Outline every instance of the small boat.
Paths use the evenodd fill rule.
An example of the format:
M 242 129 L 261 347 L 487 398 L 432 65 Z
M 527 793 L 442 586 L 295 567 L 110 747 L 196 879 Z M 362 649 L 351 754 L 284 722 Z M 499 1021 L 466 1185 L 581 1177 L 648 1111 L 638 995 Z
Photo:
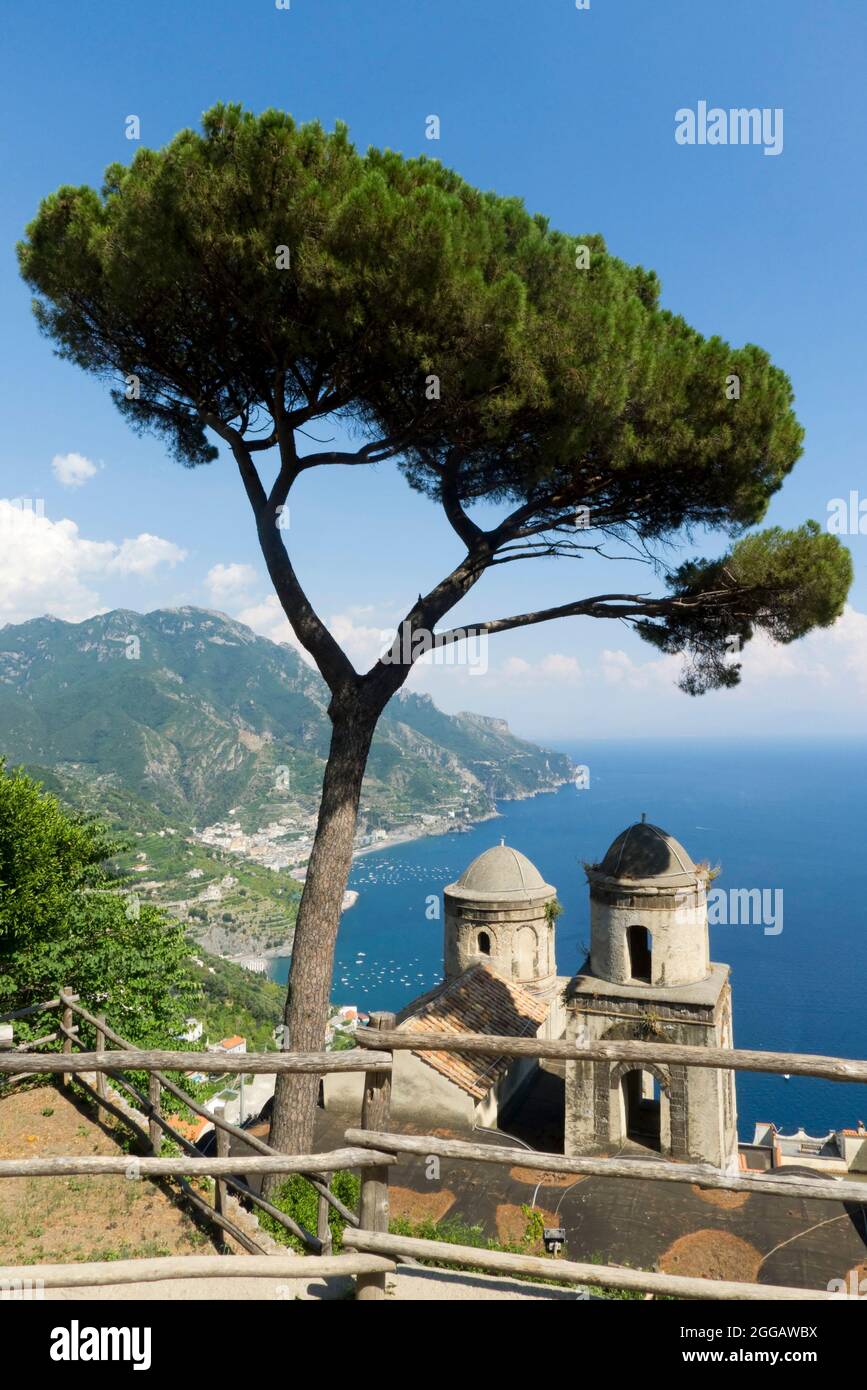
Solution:
M 790 1074 L 783 1074 L 786 1081 L 788 1081 L 792 1078 Z

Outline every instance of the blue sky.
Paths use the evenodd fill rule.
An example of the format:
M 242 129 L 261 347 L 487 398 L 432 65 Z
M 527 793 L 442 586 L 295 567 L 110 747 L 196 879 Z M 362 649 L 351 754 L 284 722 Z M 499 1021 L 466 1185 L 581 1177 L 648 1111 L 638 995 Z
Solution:
M 347 120 L 354 141 L 440 157 L 473 183 L 522 198 L 568 233 L 602 232 L 612 252 L 658 271 L 665 303 L 706 333 L 762 344 L 791 376 L 807 437 L 805 455 L 768 514 L 771 525 L 827 518 L 829 501 L 858 489 L 865 498 L 867 276 L 864 269 L 867 13 L 862 0 L 725 0 L 595 0 L 583 11 L 570 0 L 436 0 L 292 0 L 288 11 L 267 0 L 125 6 L 94 0 L 79 9 L 51 0 L 6 15 L 0 231 L 3 359 L 0 498 L 43 498 L 44 514 L 0 537 L 0 623 L 49 611 L 72 620 L 115 605 L 141 609 L 195 602 L 243 616 L 268 635 L 284 638 L 231 461 L 189 473 L 165 457 L 159 441 L 130 434 L 103 387 L 57 359 L 35 330 L 13 247 L 42 196 L 63 182 L 99 184 L 106 163 L 129 159 L 138 147 L 124 137 L 126 116 L 140 117 L 142 144 L 160 145 L 219 99 L 286 108 L 298 119 Z M 645 734 L 863 732 L 867 667 L 866 535 L 848 537 L 857 568 L 851 608 L 837 629 L 783 651 L 753 644 L 741 688 L 692 701 L 674 688 L 672 666 L 619 625 L 580 619 L 501 636 L 490 643 L 486 669 L 420 670 L 416 681 L 448 709 L 469 708 L 506 717 L 524 735 L 556 739 Z M 289 540 L 300 574 L 316 604 L 360 663 L 411 601 L 457 556 L 453 537 L 432 505 L 410 493 L 392 466 L 307 475 L 293 497 Z M 467 622 L 619 587 L 652 587 L 656 581 L 637 568 L 600 562 L 508 566 L 484 582 L 454 617 Z M 704 100 L 709 106 L 783 109 L 784 146 L 776 158 L 753 146 L 681 146 L 675 142 L 675 112 Z M 441 118 L 440 141 L 424 138 L 430 114 Z

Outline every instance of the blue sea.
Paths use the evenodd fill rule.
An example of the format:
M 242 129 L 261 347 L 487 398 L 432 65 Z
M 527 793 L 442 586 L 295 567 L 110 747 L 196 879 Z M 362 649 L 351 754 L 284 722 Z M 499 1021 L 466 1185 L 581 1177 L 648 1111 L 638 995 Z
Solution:
M 783 931 L 771 935 L 761 924 L 711 926 L 711 958 L 731 965 L 735 1046 L 867 1058 L 867 740 L 768 741 L 764 740 L 702 740 L 591 741 L 558 746 L 589 771 L 589 786 L 580 790 L 571 784 L 549 794 L 499 804 L 500 816 L 463 832 L 422 839 L 357 859 L 348 884 L 360 894 L 357 905 L 342 915 L 332 998 L 367 1009 L 397 1009 L 442 979 L 442 891 L 475 856 L 501 839 L 529 856 L 557 891 L 564 910 L 557 924 L 558 970 L 565 975 L 579 968 L 589 936 L 588 892 L 581 861 L 598 861 L 613 838 L 643 814 L 678 838 L 694 858 L 722 868 L 713 888 L 771 890 L 782 890 Z M 867 1120 L 867 1087 L 816 1080 L 738 1073 L 739 1136 L 751 1140 L 755 1121 L 772 1121 L 787 1133 L 800 1124 L 813 1135 Z M 273 978 L 286 981 L 289 961 L 274 961 Z

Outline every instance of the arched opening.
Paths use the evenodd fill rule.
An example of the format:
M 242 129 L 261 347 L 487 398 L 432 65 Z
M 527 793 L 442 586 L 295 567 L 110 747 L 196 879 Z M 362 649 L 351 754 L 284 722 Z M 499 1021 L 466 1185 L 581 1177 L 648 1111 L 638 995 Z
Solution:
M 522 926 L 517 933 L 516 953 L 517 975 L 518 980 L 530 980 L 538 977 L 537 958 L 538 939 L 535 930 L 528 926 Z
M 630 1141 L 657 1152 L 661 1152 L 661 1096 L 659 1083 L 654 1074 L 636 1069 L 625 1073 L 621 1080 L 625 1137 Z
M 644 926 L 634 925 L 629 927 L 627 933 L 630 973 L 631 979 L 648 984 L 652 982 L 652 944 L 650 932 Z
M 488 933 L 481 930 L 478 935 L 478 949 L 480 953 L 489 956 L 491 951 L 491 942 Z

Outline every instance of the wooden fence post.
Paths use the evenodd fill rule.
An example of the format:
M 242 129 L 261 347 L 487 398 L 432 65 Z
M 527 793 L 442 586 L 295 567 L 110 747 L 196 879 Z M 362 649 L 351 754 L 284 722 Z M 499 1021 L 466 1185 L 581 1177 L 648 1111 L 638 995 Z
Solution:
M 99 1015 L 95 1029 L 95 1047 L 97 1052 L 102 1052 L 106 1050 L 106 1037 L 104 1029 L 105 1021 L 105 1015 Z M 96 1073 L 96 1088 L 98 1096 L 102 1099 L 106 1097 L 106 1074 L 100 1071 Z M 109 1113 L 102 1106 L 98 1106 L 97 1117 L 99 1123 L 105 1125 Z
M 215 1177 L 215 1189 L 214 1202 L 215 1210 L 220 1216 L 226 1217 L 227 1196 L 228 1190 L 225 1180 L 219 1177 Z M 221 1158 L 229 1156 L 230 1137 L 228 1132 L 215 1124 L 216 1150 L 217 1156 Z M 224 1238 L 223 1247 L 228 1248 Z
M 362 1175 L 359 1217 L 361 1229 L 379 1233 L 387 1233 L 389 1214 L 388 1187 L 389 1171 L 387 1166 L 364 1168 Z M 381 1130 L 387 1127 L 390 1105 L 392 1072 L 366 1072 L 361 1124 L 364 1130 Z M 356 1299 L 363 1301 L 384 1299 L 386 1294 L 386 1274 L 381 1274 L 359 1275 L 356 1282 Z M 396 1014 L 387 1012 L 371 1013 L 370 1027 L 379 1031 L 392 1030 L 396 1022 Z
M 161 1153 L 163 1133 L 162 1128 L 156 1117 L 161 1114 L 161 1084 L 159 1078 L 155 1073 L 151 1072 L 148 1078 L 148 1096 L 151 1109 L 148 1119 L 148 1125 L 151 1148 L 154 1156 L 159 1157 Z
M 62 1014 L 62 1025 L 67 1031 L 64 1035 L 62 1049 L 63 1053 L 68 1055 L 72 1053 L 72 1039 L 69 1035 L 73 1026 L 73 1013 L 71 1005 L 65 1003 Z M 72 1078 L 70 1073 L 62 1073 L 61 1078 L 61 1084 L 64 1088 L 68 1087 Z M 69 986 L 65 986 L 61 992 L 61 1001 L 72 994 L 74 990 Z
M 329 1221 L 330 1205 L 325 1197 L 321 1193 L 318 1200 L 317 1227 L 316 1235 L 322 1244 L 321 1255 L 331 1255 L 333 1243 Z M 325 1186 L 329 1187 L 333 1175 L 329 1173 L 321 1174 L 321 1179 Z

